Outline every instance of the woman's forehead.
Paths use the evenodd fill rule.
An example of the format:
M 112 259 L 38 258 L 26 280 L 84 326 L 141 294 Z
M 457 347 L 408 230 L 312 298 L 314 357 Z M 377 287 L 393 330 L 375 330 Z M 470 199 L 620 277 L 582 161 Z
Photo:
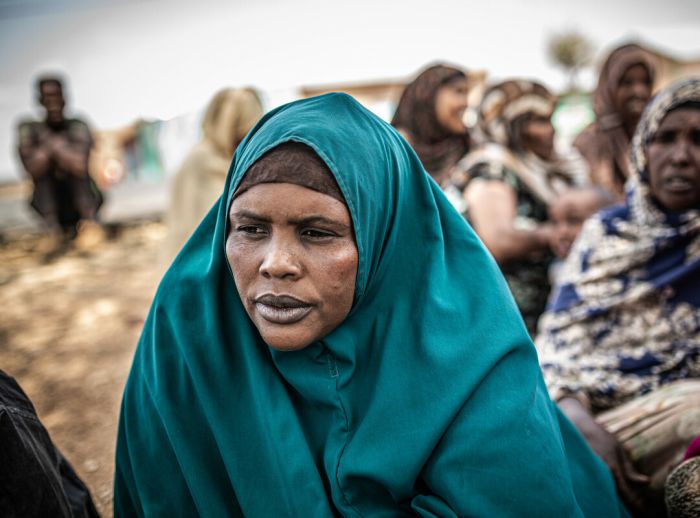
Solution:
M 688 107 L 682 106 L 671 110 L 664 116 L 659 125 L 659 130 L 678 129 L 682 129 L 690 126 L 697 127 L 700 122 L 700 107 Z
M 293 183 L 330 196 L 344 203 L 345 199 L 331 169 L 313 149 L 307 145 L 297 141 L 288 141 L 274 147 L 265 153 L 247 170 L 234 195 L 236 196 L 255 185 L 267 183 Z
M 230 214 L 232 218 L 255 215 L 261 217 L 286 217 L 290 216 L 308 218 L 312 217 L 334 219 L 350 222 L 350 217 L 346 205 L 333 197 L 295 183 L 263 183 L 255 185 L 234 199 L 230 209 Z

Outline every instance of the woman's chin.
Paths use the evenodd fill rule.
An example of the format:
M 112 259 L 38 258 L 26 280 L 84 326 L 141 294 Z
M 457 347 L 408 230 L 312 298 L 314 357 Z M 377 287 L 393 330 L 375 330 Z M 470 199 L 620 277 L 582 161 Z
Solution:
M 297 351 L 303 349 L 312 343 L 314 341 L 307 337 L 298 335 L 300 333 L 288 332 L 261 332 L 261 335 L 266 344 L 273 349 L 283 352 Z
M 291 344 L 287 343 L 281 344 L 272 344 L 266 341 L 271 348 L 281 352 L 291 352 L 301 350 L 307 347 L 310 344 Z

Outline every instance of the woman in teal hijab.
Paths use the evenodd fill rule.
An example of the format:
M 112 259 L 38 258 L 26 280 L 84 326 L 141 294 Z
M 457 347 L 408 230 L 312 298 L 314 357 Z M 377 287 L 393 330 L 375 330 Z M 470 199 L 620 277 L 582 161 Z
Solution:
M 238 147 L 223 195 L 185 246 L 162 281 L 143 331 L 125 391 L 118 435 L 114 504 L 116 516 L 433 516 L 624 516 L 610 474 L 548 398 L 534 349 L 498 268 L 472 231 L 425 172 L 417 156 L 395 130 L 342 93 L 287 104 L 265 116 Z M 332 188 L 316 188 L 323 180 L 295 180 L 314 167 L 290 167 L 284 182 L 265 177 L 264 157 L 288 141 L 306 145 L 332 175 Z M 328 281 L 314 300 L 308 278 Z M 257 181 L 248 181 L 245 174 L 257 168 Z M 337 268 L 323 268 L 331 258 Z

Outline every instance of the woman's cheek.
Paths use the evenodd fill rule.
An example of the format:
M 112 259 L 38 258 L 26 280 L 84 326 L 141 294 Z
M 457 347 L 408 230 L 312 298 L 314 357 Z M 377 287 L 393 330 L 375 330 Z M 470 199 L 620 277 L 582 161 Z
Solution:
M 236 285 L 240 288 L 240 284 L 245 281 L 248 276 L 247 272 L 254 268 L 256 263 L 256 258 L 258 254 L 258 247 L 256 243 L 249 240 L 231 238 L 227 241 L 226 252 L 228 262 L 231 268 Z
M 255 241 L 234 236 L 227 241 L 227 253 L 229 259 L 234 258 L 238 261 L 242 260 L 247 261 L 253 260 L 257 250 L 259 248 L 260 244 Z
M 333 281 L 333 287 L 335 292 L 343 292 L 351 288 L 354 295 L 354 290 L 358 264 L 358 254 L 354 245 L 351 247 L 346 247 L 342 250 L 337 251 L 332 260 L 328 262 L 325 268 L 329 275 Z

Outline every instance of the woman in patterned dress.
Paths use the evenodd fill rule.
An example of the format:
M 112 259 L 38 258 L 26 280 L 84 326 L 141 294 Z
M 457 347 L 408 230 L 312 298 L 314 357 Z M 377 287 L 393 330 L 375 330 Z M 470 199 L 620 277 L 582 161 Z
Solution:
M 700 433 L 700 78 L 677 83 L 658 94 L 642 116 L 632 144 L 632 175 L 626 185 L 626 203 L 601 212 L 586 223 L 563 268 L 548 309 L 541 319 L 536 343 L 550 394 L 614 474 L 621 495 L 633 509 L 653 515 L 660 510 L 666 476 L 681 459 L 690 441 Z
M 549 292 L 548 270 L 553 257 L 550 251 L 552 228 L 548 221 L 548 205 L 561 193 L 572 186 L 585 183 L 587 171 L 583 160 L 576 154 L 562 154 L 554 148 L 555 131 L 550 121 L 557 98 L 539 83 L 525 80 L 510 80 L 492 86 L 486 92 L 479 108 L 478 130 L 486 144 L 469 154 L 456 167 L 470 179 L 464 192 L 470 222 L 498 263 L 510 287 L 530 334 L 534 335 L 538 318 L 544 310 Z

